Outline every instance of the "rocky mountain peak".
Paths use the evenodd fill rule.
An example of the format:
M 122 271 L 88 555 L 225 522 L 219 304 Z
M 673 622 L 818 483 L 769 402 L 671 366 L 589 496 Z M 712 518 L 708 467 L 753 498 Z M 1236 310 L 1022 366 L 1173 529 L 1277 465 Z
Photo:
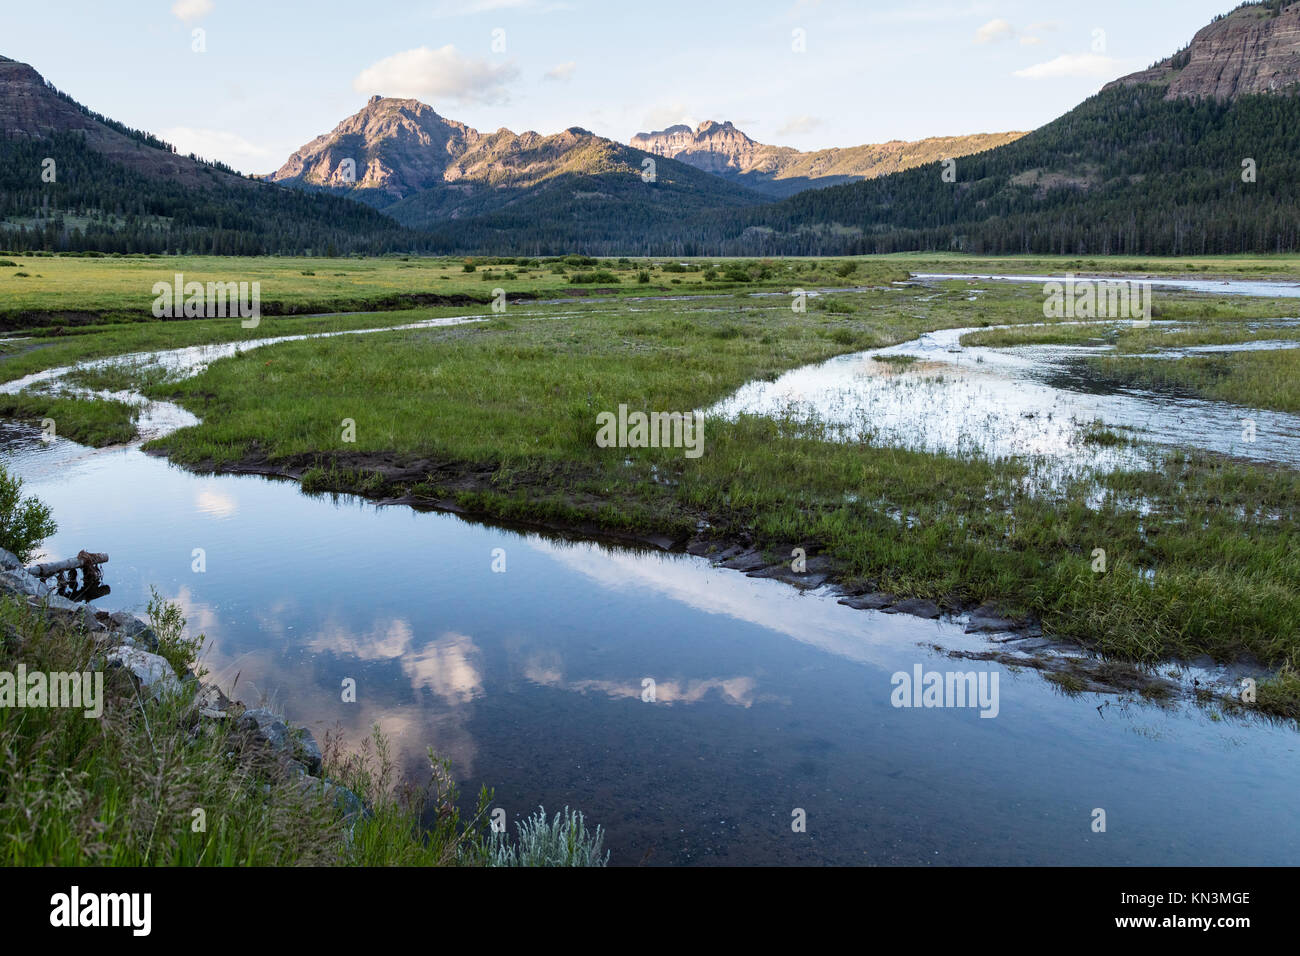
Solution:
M 1295 0 L 1267 0 L 1262 3 L 1248 3 L 1215 20 L 1197 32 L 1186 48 L 1148 69 L 1126 76 L 1107 85 L 1106 89 L 1137 84 L 1167 85 L 1166 98 L 1195 97 L 1230 99 L 1246 94 L 1295 92 L 1300 82 L 1300 3 Z

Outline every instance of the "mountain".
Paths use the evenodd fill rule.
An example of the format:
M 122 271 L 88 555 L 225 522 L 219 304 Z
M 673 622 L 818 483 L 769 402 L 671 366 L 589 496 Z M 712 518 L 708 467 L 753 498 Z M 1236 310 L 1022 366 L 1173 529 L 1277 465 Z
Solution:
M 1126 86 L 1151 85 L 1164 87 L 1166 98 L 1193 97 L 1234 98 L 1243 94 L 1293 92 L 1300 75 L 1300 6 L 1276 1 L 1244 5 L 1219 18 L 1199 31 L 1187 47 L 1147 70 L 1132 74 L 1107 85 L 1104 89 Z
M 436 241 L 451 248 L 490 251 L 483 243 L 503 239 L 514 248 L 533 250 L 560 249 L 610 231 L 600 220 L 613 220 L 618 232 L 667 224 L 693 214 L 759 204 L 764 196 L 671 159 L 651 156 L 575 126 L 551 135 L 502 129 L 486 134 L 444 117 L 417 100 L 375 96 L 358 112 L 296 151 L 270 179 L 280 184 L 345 195 L 373 206 L 406 226 L 433 231 Z M 653 179 L 646 181 L 647 160 L 653 160 Z
M 676 159 L 770 196 L 783 198 L 804 190 L 868 179 L 948 158 L 957 158 L 1008 143 L 1026 135 L 1020 132 L 930 138 L 913 142 L 895 140 L 880 144 L 802 152 L 792 148 L 767 145 L 756 142 L 729 122 L 706 121 L 693 130 L 687 125 L 676 125 L 664 130 L 637 134 L 630 141 L 630 146 L 658 155 Z
M 412 250 L 427 247 L 428 238 L 410 232 L 371 209 L 341 198 L 307 195 L 243 177 L 225 166 L 177 154 L 169 143 L 91 111 L 49 84 L 29 65 L 0 56 L 0 247 L 18 251 L 33 249 L 81 251 L 243 254 Z
M 759 209 L 682 224 L 674 238 L 710 254 L 837 254 L 939 249 L 985 253 L 1128 254 L 1199 254 L 1300 251 L 1300 97 L 1292 95 L 1300 81 L 1300 2 L 1274 0 L 1240 7 L 1201 30 L 1187 48 L 1149 70 L 1124 77 L 1054 121 L 1012 143 L 956 161 L 954 182 L 945 181 L 934 164 L 867 181 L 809 191 Z

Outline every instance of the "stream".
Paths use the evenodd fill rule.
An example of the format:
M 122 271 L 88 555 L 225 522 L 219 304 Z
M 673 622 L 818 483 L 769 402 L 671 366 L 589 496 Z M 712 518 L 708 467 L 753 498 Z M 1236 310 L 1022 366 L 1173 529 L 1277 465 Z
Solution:
M 353 747 L 378 723 L 405 774 L 425 779 L 427 747 L 451 759 L 466 808 L 482 782 L 513 822 L 537 809 L 578 808 L 607 831 L 606 844 L 617 864 L 1147 864 L 1291 864 L 1300 850 L 1292 809 L 1300 784 L 1297 731 L 1253 718 L 1230 718 L 1182 701 L 1161 705 L 1113 695 L 1068 695 L 1027 668 L 950 658 L 934 648 L 979 650 L 989 645 L 953 620 L 929 620 L 842 607 L 826 589 L 808 591 L 714 567 L 706 559 L 510 530 L 446 514 L 383 506 L 347 495 L 305 495 L 295 483 L 250 476 L 196 475 L 130 446 L 95 451 L 17 424 L 0 423 L 0 455 L 59 518 L 47 554 L 107 549 L 109 595 L 96 604 L 142 612 L 152 585 L 207 636 L 210 677 L 247 704 L 269 701 L 322 738 L 337 727 Z M 1241 410 L 1212 403 L 1173 405 L 1149 395 L 1076 392 L 1061 376 L 1066 356 L 1054 351 L 961 348 L 957 329 L 880 351 L 919 357 L 897 370 L 869 353 L 842 357 L 740 390 L 717 410 L 770 410 L 798 399 L 821 415 L 885 440 L 998 455 L 1033 453 L 1071 462 L 1078 428 L 1061 423 L 1095 418 L 1138 427 L 1155 443 L 1188 444 L 1295 465 L 1300 436 L 1295 417 L 1252 412 L 1271 440 L 1243 450 L 1228 433 Z M 895 707 L 892 675 L 923 670 L 997 673 L 996 717 L 971 707 Z M 216 346 L 134 357 L 194 373 L 237 347 Z M 194 420 L 175 405 L 149 402 L 142 423 L 153 438 Z M 344 679 L 356 680 L 356 703 L 341 699 Z M 1106 810 L 1106 832 L 1092 830 L 1096 808 Z M 24 383 L 56 383 L 58 370 Z M 202 549 L 206 570 L 194 571 L 195 549 Z M 807 832 L 790 826 L 802 809 Z

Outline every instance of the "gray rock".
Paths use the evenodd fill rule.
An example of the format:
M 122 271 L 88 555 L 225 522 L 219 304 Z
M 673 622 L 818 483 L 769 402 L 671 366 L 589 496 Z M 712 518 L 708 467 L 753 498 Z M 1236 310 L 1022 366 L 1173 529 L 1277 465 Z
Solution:
M 0 571 L 9 571 L 23 568 L 23 565 L 14 554 L 0 547 Z
M 1006 632 L 1019 630 L 1021 626 L 1018 622 L 1001 614 L 999 608 L 991 603 L 985 603 L 972 612 L 965 628 L 965 633 L 977 633 Z
M 911 598 L 900 601 L 889 608 L 884 609 L 887 614 L 903 613 L 927 619 L 938 619 L 942 612 L 936 603 L 927 599 Z
M 69 615 L 79 615 L 83 605 L 80 605 L 75 602 L 54 593 L 46 594 L 41 600 L 47 609 L 63 612 Z
M 51 593 L 51 589 L 44 585 L 37 579 L 21 568 L 10 570 L 0 571 L 0 591 L 19 595 L 43 597 Z
M 60 600 L 60 604 L 49 603 L 50 609 L 56 611 L 58 616 L 70 624 L 90 632 L 101 632 L 106 629 L 97 618 L 94 609 L 87 605 L 71 602 L 71 609 L 63 607 Z
M 251 708 L 244 711 L 237 725 L 240 729 L 256 734 L 275 752 L 286 754 L 303 763 L 311 774 L 320 773 L 322 756 L 313 735 L 306 729 L 291 729 L 283 717 L 267 708 Z
M 746 572 L 758 570 L 767 567 L 769 563 L 759 552 L 751 550 L 738 555 L 732 558 L 719 562 L 720 567 Z
M 181 684 L 169 662 L 159 655 L 128 646 L 119 646 L 108 652 L 107 661 L 110 666 L 114 665 L 123 667 L 130 671 L 140 683 L 143 688 L 150 689 L 155 697 L 165 694 L 175 694 L 181 692 Z
M 327 796 L 332 796 L 336 805 L 344 811 L 345 819 L 354 819 L 371 815 L 362 801 L 352 790 L 324 779 L 323 784 L 323 793 Z
M 129 643 L 133 646 L 142 648 L 151 652 L 156 652 L 159 645 L 159 639 L 153 629 L 139 619 L 125 611 L 116 611 L 109 616 L 110 626 L 121 634 L 124 641 Z
M 881 592 L 872 592 L 865 594 L 841 598 L 837 603 L 858 609 L 882 610 L 892 605 L 897 598 L 893 595 Z

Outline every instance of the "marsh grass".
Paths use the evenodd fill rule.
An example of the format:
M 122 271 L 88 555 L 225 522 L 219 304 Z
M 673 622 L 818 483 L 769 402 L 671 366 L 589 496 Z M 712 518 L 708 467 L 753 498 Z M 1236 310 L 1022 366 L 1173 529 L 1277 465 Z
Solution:
M 0 393 L 0 416 L 26 422 L 40 427 L 47 418 L 54 421 L 56 435 L 94 447 L 101 447 L 128 442 L 135 437 L 139 408 L 127 402 L 89 399 L 50 395 L 28 391 L 13 395 Z
M 633 314 L 581 309 L 558 322 L 514 310 L 509 333 L 486 325 L 405 333 L 346 342 L 323 340 L 275 347 L 275 355 L 218 362 L 197 378 L 158 389 L 204 417 L 204 425 L 176 433 L 161 443 L 181 461 L 232 461 L 254 454 L 315 459 L 307 488 L 450 499 L 471 511 L 507 520 L 599 525 L 615 530 L 689 536 L 703 517 L 721 534 L 751 535 L 762 546 L 788 551 L 791 542 L 834 556 L 851 584 L 936 600 L 951 608 L 989 600 L 1041 618 L 1049 632 L 1118 657 L 1144 661 L 1206 653 L 1225 661 L 1247 651 L 1272 664 L 1300 663 L 1300 537 L 1295 524 L 1300 478 L 1294 471 L 1235 463 L 1212 455 L 1173 454 L 1159 471 L 1088 473 L 1052 492 L 1034 489 L 1026 464 L 841 441 L 813 422 L 750 416 L 706 422 L 704 457 L 688 461 L 675 449 L 598 449 L 594 443 L 596 412 L 616 409 L 677 410 L 706 407 L 738 386 L 843 351 L 817 318 L 748 302 L 729 309 L 655 306 Z M 972 311 L 1018 308 L 1028 297 L 1008 291 L 979 303 L 903 296 L 916 315 L 899 315 L 897 296 L 855 295 L 855 314 L 832 320 L 860 340 L 882 345 L 916 335 L 918 328 L 969 323 Z M 390 482 L 383 468 L 432 462 L 429 472 Z M 344 446 L 337 423 L 347 416 L 357 420 L 357 442 Z M 1090 553 L 1099 546 L 1109 553 L 1107 573 L 1092 573 Z M 460 472 L 491 474 L 490 482 L 468 487 L 454 479 Z M 1103 445 L 1130 440 L 1107 428 L 1090 437 Z M 1138 521 L 1134 500 L 1148 511 Z
M 184 693 L 155 699 L 142 697 L 125 671 L 114 668 L 104 674 L 105 709 L 100 719 L 85 718 L 82 709 L 0 707 L 0 862 L 5 865 L 244 866 L 337 865 L 449 865 L 481 858 L 481 828 L 475 819 L 464 825 L 454 808 L 456 795 L 444 765 L 431 759 L 431 782 L 422 788 L 392 786 L 395 769 L 379 731 L 355 752 L 345 753 L 339 736 L 326 737 L 325 772 L 367 799 L 373 810 L 364 819 L 352 814 L 320 786 L 293 776 L 262 754 L 236 748 L 228 723 L 197 718 L 190 684 Z M 14 672 L 20 662 L 30 671 L 82 671 L 99 669 L 104 648 L 93 634 L 51 620 L 25 604 L 0 596 L 0 670 Z M 155 597 L 149 611 L 164 648 L 179 660 L 197 647 L 197 639 L 186 639 L 179 610 Z M 433 825 L 423 825 L 420 815 L 429 802 L 441 809 Z
M 1295 413 L 1300 409 L 1300 350 L 1279 349 L 1189 356 L 1174 359 L 1126 357 L 1093 357 L 1087 360 L 1089 367 L 1099 380 L 1123 387 L 1170 391 L 1176 394 L 1256 408 Z

